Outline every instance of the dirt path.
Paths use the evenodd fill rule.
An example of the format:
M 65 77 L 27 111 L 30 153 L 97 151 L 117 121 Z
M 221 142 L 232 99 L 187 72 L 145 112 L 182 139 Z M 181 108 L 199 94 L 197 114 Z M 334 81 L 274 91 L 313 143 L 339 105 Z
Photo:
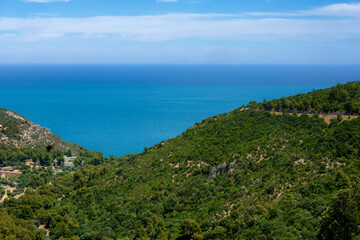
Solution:
M 5 190 L 5 194 L 3 196 L 1 200 L 0 198 L 0 203 L 3 203 L 6 198 L 8 197 L 7 194 L 7 190 Z
M 7 192 L 9 190 L 5 189 L 5 193 L 1 199 L 0 198 L 0 203 L 3 203 L 6 198 L 8 197 Z
M 5 193 L 1 199 L 0 198 L 0 203 L 3 203 L 4 202 L 7 197 L 8 199 L 8 191 L 12 192 L 17 188 L 9 187 L 5 189 Z M 22 194 L 16 195 L 15 198 L 19 198 L 21 196 L 25 194 L 23 192 Z
M 319 114 L 319 118 L 323 118 L 326 123 L 329 124 L 331 119 L 337 118 L 337 115 L 331 115 L 323 114 Z M 358 118 L 360 116 L 352 115 L 341 115 L 343 119 L 342 121 L 350 120 Z M 284 114 L 282 112 L 271 111 L 269 112 L 276 114 L 276 115 L 280 115 Z M 295 113 L 299 116 L 304 115 L 301 113 Z M 305 114 L 308 115 L 310 117 L 311 117 L 315 114 Z M 294 115 L 294 113 L 293 113 L 289 113 L 287 114 Z

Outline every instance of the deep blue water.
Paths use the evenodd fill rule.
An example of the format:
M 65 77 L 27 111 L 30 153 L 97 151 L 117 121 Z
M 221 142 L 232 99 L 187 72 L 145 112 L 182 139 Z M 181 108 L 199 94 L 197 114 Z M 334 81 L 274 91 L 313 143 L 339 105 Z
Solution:
M 178 135 L 195 123 L 207 117 L 230 111 L 253 100 L 271 99 L 327 87 L 346 82 L 360 80 L 360 65 L 354 65 L 33 65 L 0 65 L 0 107 L 13 110 L 59 135 L 66 141 L 75 142 L 92 150 L 103 151 L 105 155 L 113 154 L 118 156 L 128 153 L 141 152 L 145 146 L 150 146 L 161 141 Z

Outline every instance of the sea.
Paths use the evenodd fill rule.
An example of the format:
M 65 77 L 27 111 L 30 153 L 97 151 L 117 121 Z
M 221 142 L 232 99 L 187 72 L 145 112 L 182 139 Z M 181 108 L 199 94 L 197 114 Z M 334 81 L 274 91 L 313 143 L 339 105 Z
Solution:
M 106 155 L 122 156 L 126 154 L 142 152 L 145 146 L 149 147 L 159 142 L 179 135 L 188 128 L 205 118 L 227 112 L 246 104 L 251 100 L 262 101 L 311 91 L 332 86 L 341 83 L 360 80 L 360 65 L 22 65 L 2 64 L 0 68 L 0 107 L 15 111 L 41 126 L 49 129 L 66 141 L 78 143 L 88 149 L 102 152 Z

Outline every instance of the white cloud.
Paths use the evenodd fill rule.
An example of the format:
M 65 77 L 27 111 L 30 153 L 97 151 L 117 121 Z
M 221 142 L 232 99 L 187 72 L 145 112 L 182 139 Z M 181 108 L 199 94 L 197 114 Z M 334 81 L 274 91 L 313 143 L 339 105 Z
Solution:
M 57 2 L 68 2 L 71 0 L 22 0 L 25 2 L 41 3 Z
M 309 15 L 331 16 L 341 16 L 356 17 L 360 17 L 360 3 L 346 4 L 348 3 L 342 3 L 338 4 L 334 4 L 323 7 L 317 8 L 313 10 L 308 11 L 304 11 L 303 13 Z
M 7 33 L 14 33 L 19 41 L 34 41 L 46 39 L 61 38 L 59 37 L 78 35 L 88 38 L 94 37 L 95 38 L 108 38 L 120 40 L 146 42 L 161 42 L 175 40 L 193 39 L 206 40 L 228 40 L 232 41 L 243 40 L 265 41 L 270 40 L 296 39 L 297 40 L 317 39 L 332 40 L 345 38 L 360 37 L 360 19 L 307 19 L 267 18 L 258 19 L 239 17 L 235 15 L 217 14 L 169 14 L 167 15 L 131 16 L 104 16 L 81 18 L 62 18 L 58 17 L 52 18 L 0 18 L 0 32 Z
M 339 4 L 333 4 L 322 7 L 317 8 L 310 10 L 303 11 L 285 12 L 249 12 L 242 14 L 242 15 L 262 17 L 294 17 L 317 16 L 322 16 L 345 17 L 353 17 L 360 18 L 360 3 L 355 3 L 349 4 L 345 3 L 341 3 Z
M 6 34 L 0 34 L 1 37 L 7 37 L 7 38 L 11 37 L 15 37 L 17 35 L 9 33 L 8 33 Z
M 177 14 L 134 16 L 102 16 L 78 18 L 46 17 L 18 18 L 0 18 L 0 34 L 14 34 L 11 40 L 16 41 L 35 41 L 65 37 L 87 39 L 91 38 L 98 39 L 108 39 L 120 41 L 147 42 L 163 42 L 177 40 L 235 41 L 247 40 L 256 41 L 282 41 L 286 40 L 307 41 L 334 41 L 340 39 L 360 38 L 360 3 L 354 4 L 334 4 L 308 11 L 284 13 L 260 12 L 233 14 Z M 336 18 L 319 18 L 318 16 L 336 16 Z M 30 1 L 51 1 L 49 0 L 26 0 Z

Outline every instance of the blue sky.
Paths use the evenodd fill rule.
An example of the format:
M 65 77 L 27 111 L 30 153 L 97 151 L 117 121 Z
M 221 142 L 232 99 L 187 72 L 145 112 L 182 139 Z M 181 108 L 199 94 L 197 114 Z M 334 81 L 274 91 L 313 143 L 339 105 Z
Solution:
M 0 63 L 104 63 L 177 64 L 329 64 L 360 64 L 360 1 L 305 0 L 145 0 L 0 0 Z

